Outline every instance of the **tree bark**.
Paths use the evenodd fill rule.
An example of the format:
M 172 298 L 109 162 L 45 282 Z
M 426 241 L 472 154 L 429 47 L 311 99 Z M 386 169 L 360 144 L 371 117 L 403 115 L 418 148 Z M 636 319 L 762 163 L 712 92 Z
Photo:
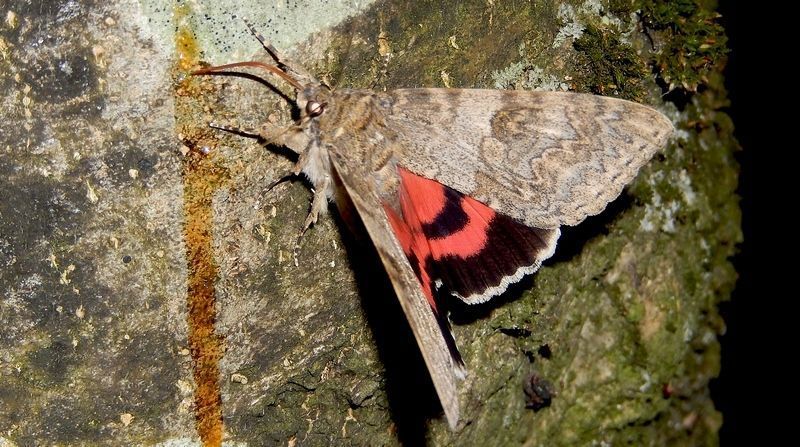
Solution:
M 719 335 L 725 330 L 716 305 L 729 297 L 737 276 L 729 260 L 741 238 L 733 125 L 721 108 L 727 105 L 721 72 L 725 59 L 725 38 L 711 2 L 601 1 L 332 1 L 267 5 L 257 1 L 168 3 L 128 0 L 43 2 L 37 6 L 18 0 L 4 3 L 0 37 L 0 84 L 4 91 L 0 133 L 0 284 L 4 292 L 0 304 L 0 445 L 168 445 L 325 445 L 545 445 L 636 444 L 715 445 L 722 418 L 709 397 L 708 382 L 719 373 Z M 415 342 L 369 241 L 352 236 L 334 211 L 296 241 L 312 196 L 301 179 L 264 189 L 293 165 L 286 153 L 205 126 L 210 121 L 256 127 L 267 119 L 287 119 L 288 108 L 275 91 L 244 77 L 187 77 L 198 64 L 269 58 L 240 21 L 245 15 L 274 43 L 333 88 L 468 87 L 567 90 L 614 96 L 649 104 L 668 114 L 677 127 L 676 137 L 605 212 L 563 232 L 558 253 L 533 277 L 487 305 L 453 308 L 453 329 L 469 371 L 461 393 L 462 422 L 456 431 L 449 431 Z M 551 384 L 553 404 L 537 411 L 527 409 L 523 382 L 535 377 Z

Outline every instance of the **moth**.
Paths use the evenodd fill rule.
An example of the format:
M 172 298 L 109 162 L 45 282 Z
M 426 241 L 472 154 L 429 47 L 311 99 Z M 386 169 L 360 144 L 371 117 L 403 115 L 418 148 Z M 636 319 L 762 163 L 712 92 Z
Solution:
M 640 168 L 666 143 L 674 128 L 668 118 L 650 107 L 619 99 L 578 93 L 461 89 L 415 88 L 378 92 L 366 89 L 331 89 L 280 53 L 247 22 L 247 27 L 274 60 L 274 65 L 251 60 L 194 70 L 193 75 L 218 74 L 237 67 L 252 67 L 271 73 L 294 87 L 297 118 L 287 128 L 267 122 L 255 131 L 210 123 L 213 127 L 261 139 L 267 144 L 285 147 L 297 154 L 299 159 L 285 178 L 304 174 L 313 186 L 313 200 L 302 230 L 309 229 L 334 201 L 344 218 L 358 216 L 375 246 L 416 339 L 451 428 L 459 422 L 457 383 L 467 372 L 451 334 L 441 298 L 447 292 L 469 304 L 481 303 L 503 293 L 509 285 L 536 271 L 554 251 L 562 225 L 574 225 L 602 211 L 635 176 Z

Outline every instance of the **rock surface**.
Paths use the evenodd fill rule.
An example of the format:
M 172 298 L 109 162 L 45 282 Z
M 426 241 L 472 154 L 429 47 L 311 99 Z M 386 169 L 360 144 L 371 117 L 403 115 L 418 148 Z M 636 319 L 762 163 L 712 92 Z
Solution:
M 727 104 L 721 76 L 726 41 L 709 2 L 585 1 L 291 2 L 270 8 L 257 1 L 183 2 L 62 0 L 53 2 L 10 0 L 0 7 L 0 101 L 0 288 L 0 445 L 218 445 L 395 445 L 519 445 L 715 444 L 722 419 L 711 403 L 707 384 L 720 368 L 717 336 L 725 330 L 716 305 L 730 295 L 736 276 L 728 259 L 741 239 L 732 122 L 719 110 Z M 245 15 L 270 38 L 330 85 L 382 89 L 401 87 L 471 87 L 575 90 L 620 97 L 654 105 L 671 117 L 678 130 L 675 140 L 642 171 L 630 188 L 602 214 L 564 233 L 558 254 L 534 277 L 490 305 L 453 309 L 454 330 L 470 372 L 462 394 L 462 427 L 450 433 L 411 335 L 375 254 L 348 234 L 336 217 L 325 217 L 294 246 L 311 197 L 302 180 L 265 192 L 266 185 L 290 168 L 292 161 L 247 139 L 207 129 L 209 120 L 254 126 L 282 110 L 280 97 L 260 83 L 238 77 L 188 78 L 187 73 L 201 61 L 215 64 L 266 57 L 240 21 Z M 527 409 L 523 382 L 535 375 L 552 385 L 552 405 L 535 412 Z

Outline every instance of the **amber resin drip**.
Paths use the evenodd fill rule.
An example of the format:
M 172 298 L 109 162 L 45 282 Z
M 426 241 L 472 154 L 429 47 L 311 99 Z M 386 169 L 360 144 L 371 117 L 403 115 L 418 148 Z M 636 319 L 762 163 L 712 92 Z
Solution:
M 215 287 L 218 271 L 214 258 L 212 229 L 213 223 L 212 196 L 224 180 L 225 172 L 215 165 L 214 157 L 209 157 L 197 152 L 191 152 L 185 157 L 184 176 L 184 209 L 186 221 L 185 234 L 188 268 L 187 308 L 188 312 L 188 338 L 192 359 L 195 387 L 195 406 L 197 429 L 204 446 L 221 446 L 223 427 L 219 364 L 222 352 L 220 337 L 215 332 L 216 310 Z
M 195 387 L 194 393 L 196 428 L 203 445 L 207 447 L 221 447 L 224 429 L 223 425 L 219 362 L 222 355 L 222 339 L 215 331 L 216 311 L 216 300 L 215 287 L 218 276 L 218 267 L 214 257 L 213 244 L 213 196 L 224 184 L 228 176 L 219 157 L 197 147 L 207 147 L 205 121 L 201 119 L 202 108 L 198 86 L 194 79 L 185 77 L 188 72 L 197 68 L 199 49 L 193 33 L 190 19 L 191 11 L 187 4 L 181 3 L 174 7 L 176 58 L 174 72 L 176 83 L 175 100 L 177 137 L 184 142 L 183 149 L 184 210 L 185 224 L 184 233 L 187 263 L 187 312 L 188 342 L 192 360 L 192 370 Z

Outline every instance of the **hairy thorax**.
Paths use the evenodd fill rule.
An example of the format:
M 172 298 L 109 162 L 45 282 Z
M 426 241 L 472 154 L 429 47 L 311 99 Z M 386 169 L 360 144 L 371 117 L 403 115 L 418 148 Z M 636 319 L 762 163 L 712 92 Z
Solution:
M 336 175 L 330 168 L 330 151 L 345 155 L 349 160 L 357 160 L 354 166 L 358 171 L 358 175 L 373 185 L 375 191 L 384 203 L 394 205 L 397 201 L 398 178 L 397 173 L 397 158 L 402 148 L 396 144 L 397 139 L 393 130 L 386 125 L 386 116 L 391 115 L 392 102 L 390 97 L 368 90 L 355 90 L 345 89 L 331 94 L 324 114 L 319 117 L 318 126 L 313 130 L 315 139 L 319 142 L 319 151 L 311 146 L 309 154 L 311 158 L 305 172 L 316 187 L 323 175 Z M 338 192 L 331 188 L 327 197 L 331 198 Z M 332 182 L 333 189 L 338 182 Z

